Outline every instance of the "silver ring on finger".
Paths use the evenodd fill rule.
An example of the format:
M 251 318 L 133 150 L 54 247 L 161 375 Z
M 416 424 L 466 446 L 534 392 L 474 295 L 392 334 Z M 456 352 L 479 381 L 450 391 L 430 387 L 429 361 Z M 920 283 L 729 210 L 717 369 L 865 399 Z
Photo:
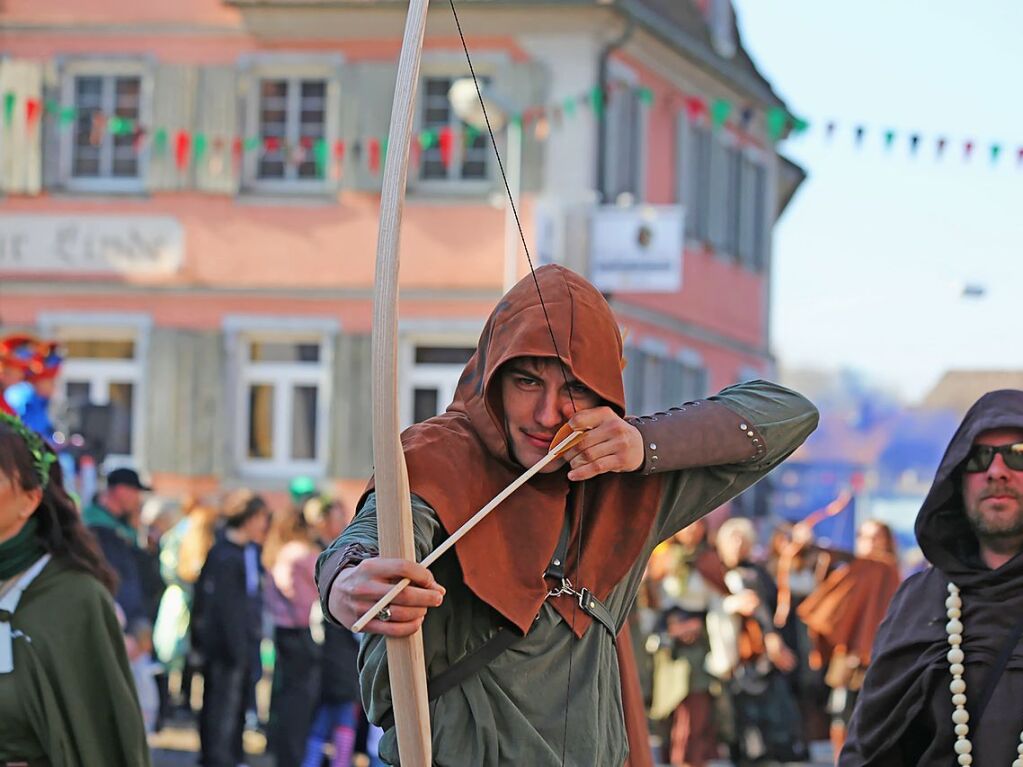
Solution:
M 377 619 L 383 622 L 387 622 L 391 620 L 392 615 L 390 607 L 385 607 L 377 613 Z

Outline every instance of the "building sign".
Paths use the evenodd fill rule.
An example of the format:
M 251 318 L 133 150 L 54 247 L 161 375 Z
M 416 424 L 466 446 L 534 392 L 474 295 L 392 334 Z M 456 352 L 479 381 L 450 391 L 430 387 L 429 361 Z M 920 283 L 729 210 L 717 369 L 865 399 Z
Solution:
M 590 275 L 592 282 L 603 292 L 629 291 L 642 292 L 678 292 L 682 285 L 683 234 L 684 230 L 683 209 L 679 206 L 639 206 L 627 208 L 609 206 L 595 209 L 593 216 L 591 234 Z
M 184 233 L 179 221 L 170 217 L 138 216 L 96 216 L 2 215 L 0 219 L 0 272 L 113 273 L 127 275 L 163 275 L 175 273 L 181 268 L 184 256 Z

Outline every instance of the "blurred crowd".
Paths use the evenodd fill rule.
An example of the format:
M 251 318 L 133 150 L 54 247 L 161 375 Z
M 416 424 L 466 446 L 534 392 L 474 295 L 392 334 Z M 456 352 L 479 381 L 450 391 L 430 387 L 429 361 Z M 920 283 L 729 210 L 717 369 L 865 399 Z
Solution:
M 377 765 L 375 744 L 381 733 L 367 722 L 358 703 L 357 638 L 344 628 L 323 620 L 313 575 L 316 556 L 347 526 L 352 511 L 339 500 L 320 494 L 307 478 L 293 481 L 286 501 L 272 508 L 264 496 L 246 489 L 231 490 L 218 501 L 190 499 L 181 503 L 154 497 L 143 503 L 143 493 L 150 491 L 132 469 L 116 469 L 108 474 L 104 488 L 82 514 L 121 579 L 115 598 L 124 615 L 129 654 L 148 731 L 159 731 L 168 721 L 195 718 L 199 728 L 203 766 L 244 764 L 243 730 L 262 731 L 279 767 L 349 767 L 356 752 L 365 754 L 364 763 Z M 269 706 L 256 692 L 261 682 L 269 685 Z M 201 680 L 201 695 L 194 687 Z
M 813 526 L 819 520 L 844 508 L 849 498 L 844 496 L 799 524 L 780 523 L 761 530 L 747 518 L 729 518 L 713 531 L 701 519 L 655 549 L 632 627 L 639 648 L 641 673 L 648 698 L 652 732 L 661 745 L 661 763 L 699 767 L 717 758 L 728 758 L 737 765 L 808 760 L 811 743 L 830 741 L 833 754 L 838 754 L 867 665 L 876 630 L 901 579 L 894 537 L 888 525 L 871 519 L 859 525 L 854 552 L 837 551 L 814 541 Z

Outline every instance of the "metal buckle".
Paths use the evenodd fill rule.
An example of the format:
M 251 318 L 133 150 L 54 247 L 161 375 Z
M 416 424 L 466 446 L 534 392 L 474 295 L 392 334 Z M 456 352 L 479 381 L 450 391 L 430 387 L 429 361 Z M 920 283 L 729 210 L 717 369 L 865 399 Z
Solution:
M 581 592 L 575 590 L 571 581 L 567 578 L 562 578 L 561 583 L 559 586 L 549 590 L 547 597 L 572 596 L 581 597 Z
M 588 603 L 592 593 L 585 587 L 580 590 L 576 590 L 571 582 L 568 578 L 563 578 L 560 585 L 548 592 L 547 598 L 565 596 L 571 596 L 576 598 L 580 608 L 589 614 L 591 607 Z

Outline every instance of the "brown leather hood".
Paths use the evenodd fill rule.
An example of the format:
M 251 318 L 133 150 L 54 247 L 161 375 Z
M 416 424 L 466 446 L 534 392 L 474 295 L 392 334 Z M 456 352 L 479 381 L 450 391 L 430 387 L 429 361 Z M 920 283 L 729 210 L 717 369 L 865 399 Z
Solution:
M 402 435 L 411 490 L 435 509 L 446 531 L 450 534 L 524 471 L 509 454 L 497 371 L 510 359 L 526 356 L 559 357 L 570 372 L 620 414 L 624 414 L 624 388 L 621 375 L 622 339 L 613 315 L 602 295 L 580 276 L 560 266 L 544 266 L 518 283 L 500 302 L 485 325 L 476 351 L 463 372 L 453 402 L 446 413 L 410 428 Z M 567 514 L 573 529 L 567 571 L 575 586 L 585 586 L 603 600 L 624 576 L 642 551 L 658 509 L 662 489 L 660 478 L 611 473 L 580 484 L 569 482 L 564 469 L 532 478 L 455 546 L 465 582 L 475 594 L 526 633 L 549 591 L 542 575 L 552 555 Z M 553 604 L 581 637 L 591 621 L 570 598 L 560 597 Z M 542 292 L 549 326 L 537 292 L 537 282 Z

